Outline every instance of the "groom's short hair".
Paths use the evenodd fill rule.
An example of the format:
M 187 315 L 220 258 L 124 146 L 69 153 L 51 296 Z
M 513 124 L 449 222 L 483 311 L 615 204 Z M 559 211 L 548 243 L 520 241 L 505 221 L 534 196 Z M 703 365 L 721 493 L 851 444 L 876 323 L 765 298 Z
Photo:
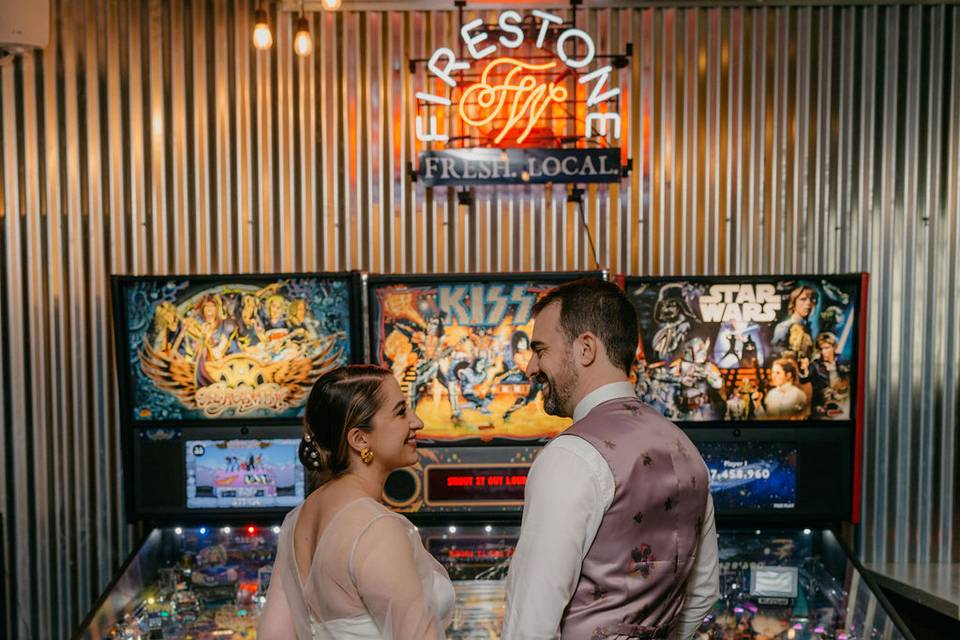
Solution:
M 537 301 L 533 309 L 534 316 L 555 302 L 560 304 L 560 326 L 569 344 L 581 334 L 588 331 L 594 333 L 602 342 L 611 363 L 622 368 L 629 376 L 635 357 L 639 339 L 639 333 L 636 311 L 625 294 L 616 284 L 598 279 L 580 279 L 554 288 Z

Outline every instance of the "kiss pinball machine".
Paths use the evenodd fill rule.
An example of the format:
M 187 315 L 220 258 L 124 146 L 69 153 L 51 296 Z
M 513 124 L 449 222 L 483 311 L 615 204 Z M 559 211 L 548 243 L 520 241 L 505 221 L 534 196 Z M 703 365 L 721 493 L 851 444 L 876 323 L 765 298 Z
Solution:
M 302 502 L 309 490 L 298 456 L 302 408 L 313 382 L 327 370 L 352 362 L 363 351 L 360 324 L 360 274 L 283 274 L 253 276 L 114 278 L 113 286 L 127 514 L 146 533 L 74 637 L 82 640 L 167 638 L 220 639 L 255 639 L 257 619 L 271 575 L 280 523 L 286 511 Z
M 533 459 L 546 442 L 569 426 L 570 421 L 544 414 L 537 387 L 524 373 L 531 354 L 532 310 L 537 298 L 561 283 L 583 277 L 605 277 L 601 272 L 586 273 L 476 274 L 438 277 L 392 276 L 370 277 L 366 285 L 372 362 L 391 368 L 425 426 L 418 434 L 419 465 L 395 471 L 386 483 L 384 499 L 390 507 L 407 515 L 418 527 L 426 548 L 445 566 L 454 583 L 457 597 L 456 613 L 446 635 L 452 639 L 500 638 L 503 620 L 506 572 L 518 537 L 526 476 Z
M 637 311 L 641 336 L 634 379 L 638 396 L 684 429 L 697 446 L 709 470 L 718 526 L 721 597 L 698 631 L 699 639 L 813 639 L 908 638 L 912 637 L 841 539 L 841 526 L 858 521 L 863 420 L 864 323 L 867 274 L 838 275 L 701 278 L 619 278 Z

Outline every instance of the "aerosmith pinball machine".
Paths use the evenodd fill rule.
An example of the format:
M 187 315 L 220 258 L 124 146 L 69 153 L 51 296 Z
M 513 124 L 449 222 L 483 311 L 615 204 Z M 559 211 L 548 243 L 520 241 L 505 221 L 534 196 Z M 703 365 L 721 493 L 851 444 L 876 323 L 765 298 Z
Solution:
M 532 307 L 542 294 L 561 283 L 583 277 L 605 277 L 601 272 L 585 273 L 471 274 L 439 277 L 401 276 L 370 277 L 367 284 L 371 361 L 390 367 L 425 426 L 418 435 L 420 464 L 396 471 L 387 479 L 384 500 L 417 524 L 427 549 L 446 567 L 455 586 L 458 604 L 448 639 L 499 638 L 502 626 L 505 576 L 517 540 L 527 472 L 536 454 L 548 440 L 568 427 L 571 421 L 544 414 L 537 388 L 523 373 L 531 355 Z
M 359 274 L 281 274 L 249 276 L 211 276 L 117 277 L 113 282 L 127 513 L 145 534 L 74 637 L 82 640 L 160 638 L 255 638 L 256 623 L 270 578 L 280 522 L 287 511 L 301 502 L 309 490 L 298 458 L 303 404 L 314 381 L 327 370 L 352 362 L 362 351 Z
M 717 518 L 721 572 L 721 598 L 699 629 L 699 638 L 755 638 L 800 639 L 908 638 L 912 637 L 838 535 L 842 523 L 857 523 L 859 512 L 863 418 L 864 322 L 867 274 L 837 275 L 700 278 L 619 278 L 638 313 L 641 337 L 634 379 L 638 396 L 684 429 L 698 447 L 708 468 Z

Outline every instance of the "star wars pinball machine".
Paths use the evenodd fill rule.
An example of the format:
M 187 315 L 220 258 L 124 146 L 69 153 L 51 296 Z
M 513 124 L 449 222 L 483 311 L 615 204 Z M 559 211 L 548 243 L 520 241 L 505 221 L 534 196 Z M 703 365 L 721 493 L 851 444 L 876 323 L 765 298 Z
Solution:
M 533 324 L 532 309 L 539 296 L 561 283 L 583 277 L 605 277 L 601 272 L 586 273 L 478 274 L 437 277 L 393 276 L 370 277 L 366 287 L 372 362 L 391 368 L 425 426 L 418 434 L 419 465 L 395 471 L 387 481 L 384 498 L 389 507 L 406 514 L 419 528 L 425 547 L 445 566 L 455 586 L 457 601 L 455 617 L 446 634 L 450 639 L 499 638 L 502 630 L 506 572 L 518 537 L 527 472 L 538 451 L 553 437 L 568 427 L 571 421 L 544 414 L 536 385 L 525 376 Z
M 250 276 L 116 277 L 113 286 L 127 518 L 142 523 L 143 538 L 77 632 L 77 639 L 216 638 L 255 639 L 256 624 L 271 575 L 279 526 L 286 511 L 303 501 L 309 491 L 298 455 L 303 404 L 314 381 L 325 372 L 351 362 L 362 352 L 359 274 L 282 274 Z
M 911 636 L 841 540 L 842 526 L 859 520 L 863 422 L 864 323 L 867 282 L 866 274 L 842 275 L 721 277 L 619 278 L 637 311 L 641 336 L 634 379 L 638 396 L 684 429 L 697 446 L 708 468 L 718 525 L 721 597 L 698 631 L 699 639 L 804 639 L 907 638 Z

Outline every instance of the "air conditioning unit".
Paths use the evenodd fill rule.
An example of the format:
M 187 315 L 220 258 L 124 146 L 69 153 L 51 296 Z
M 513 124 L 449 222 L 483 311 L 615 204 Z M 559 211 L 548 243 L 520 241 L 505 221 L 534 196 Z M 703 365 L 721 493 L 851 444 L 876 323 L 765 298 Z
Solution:
M 0 0 L 0 48 L 12 52 L 17 52 L 32 48 L 43 48 L 49 43 L 50 29 L 50 0 Z

